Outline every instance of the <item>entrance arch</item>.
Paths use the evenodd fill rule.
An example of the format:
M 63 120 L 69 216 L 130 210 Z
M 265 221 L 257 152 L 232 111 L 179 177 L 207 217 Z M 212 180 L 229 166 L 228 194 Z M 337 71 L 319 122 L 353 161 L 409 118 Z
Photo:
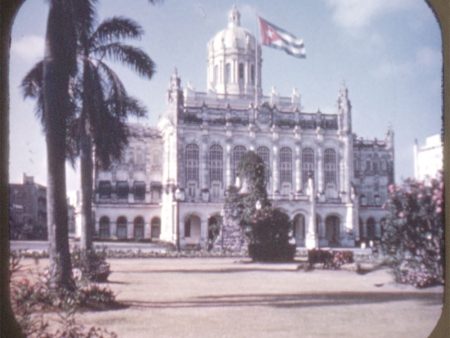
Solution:
M 220 232 L 220 226 L 221 222 L 220 217 L 219 215 L 212 215 L 208 220 L 208 250 L 211 250 L 215 241 L 218 236 Z
M 201 221 L 199 217 L 197 215 L 191 214 L 185 218 L 184 227 L 184 234 L 185 240 L 189 243 L 197 243 L 200 241 L 201 233 Z
M 136 240 L 140 240 L 144 239 L 144 221 L 143 217 L 139 216 L 134 219 L 134 239 Z
M 337 246 L 341 243 L 339 243 L 340 225 L 340 221 L 339 217 L 335 215 L 332 215 L 327 217 L 325 221 L 326 233 L 326 238 L 328 241 L 328 245 L 331 246 Z
M 158 239 L 160 238 L 161 226 L 161 222 L 159 217 L 153 217 L 151 221 L 151 239 Z
M 295 239 L 297 246 L 304 246 L 305 236 L 305 216 L 302 214 L 296 214 L 293 220 L 293 235 Z

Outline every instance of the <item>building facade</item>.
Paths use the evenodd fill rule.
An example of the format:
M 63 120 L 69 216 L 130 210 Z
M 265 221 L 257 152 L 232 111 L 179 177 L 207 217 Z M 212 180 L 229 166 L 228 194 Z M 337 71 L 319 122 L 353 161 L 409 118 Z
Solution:
M 414 177 L 419 180 L 425 180 L 436 177 L 439 171 L 443 170 L 443 146 L 441 137 L 440 133 L 426 138 L 425 143 L 426 144 L 420 145 L 416 139 L 413 150 L 414 152 Z
M 205 247 L 209 239 L 209 227 L 216 223 L 222 211 L 227 188 L 236 184 L 237 166 L 244 153 L 249 150 L 255 151 L 263 160 L 266 166 L 267 191 L 273 205 L 288 214 L 293 222 L 293 232 L 298 246 L 354 246 L 365 240 L 380 238 L 380 228 L 385 212 L 381 207 L 387 196 L 387 186 L 394 181 L 394 134 L 390 129 L 383 140 L 368 140 L 357 137 L 352 130 L 352 109 L 348 89 L 343 85 L 337 96 L 336 112 L 330 113 L 304 111 L 300 94 L 295 88 L 290 96 L 282 96 L 273 89 L 268 95 L 264 95 L 261 88 L 262 58 L 261 47 L 254 36 L 240 25 L 240 12 L 234 7 L 229 13 L 228 26 L 213 37 L 207 45 L 207 92 L 200 92 L 188 85 L 183 88 L 176 70 L 171 77 L 167 97 L 167 109 L 161 117 L 156 128 L 130 124 L 131 137 L 129 146 L 120 162 L 116 163 L 107 171 L 97 170 L 95 177 L 96 198 L 94 207 L 97 235 L 101 238 L 134 239 L 158 239 L 186 246 Z
M 47 235 L 46 187 L 34 182 L 34 177 L 23 174 L 23 184 L 17 183 L 9 184 L 9 202 L 10 234 L 12 239 L 45 239 Z

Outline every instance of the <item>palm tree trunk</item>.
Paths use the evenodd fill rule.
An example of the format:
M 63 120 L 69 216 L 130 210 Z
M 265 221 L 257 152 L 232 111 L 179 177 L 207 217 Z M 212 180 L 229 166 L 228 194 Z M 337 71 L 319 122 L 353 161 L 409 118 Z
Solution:
M 44 61 L 44 79 L 43 83 L 44 103 L 44 114 L 46 126 L 46 136 L 48 173 L 47 180 L 47 215 L 49 240 L 50 274 L 53 286 L 72 290 L 73 285 L 68 237 L 68 218 L 65 165 L 66 151 L 66 131 L 67 115 L 69 111 L 69 95 L 68 91 L 70 77 L 75 68 L 76 53 L 73 43 L 75 39 L 75 29 L 71 12 L 71 1 L 53 0 L 50 4 L 46 36 L 46 47 Z
M 93 170 L 92 147 L 92 142 L 89 130 L 88 120 L 86 118 L 82 127 L 80 138 L 81 150 L 80 159 L 81 181 L 82 206 L 81 213 L 81 237 L 80 246 L 82 251 L 88 251 L 92 249 L 93 226 L 92 207 L 93 183 Z
M 0 151 L 0 257 L 0 319 L 0 332 L 2 337 L 24 337 L 19 325 L 14 316 L 11 305 L 9 281 L 9 230 L 8 189 L 9 173 L 8 169 L 9 159 L 8 143 L 9 129 L 9 65 L 11 34 L 11 29 L 14 18 L 17 12 L 24 0 L 12 0 L 0 3 L 0 89 L 0 145 L 2 145 Z

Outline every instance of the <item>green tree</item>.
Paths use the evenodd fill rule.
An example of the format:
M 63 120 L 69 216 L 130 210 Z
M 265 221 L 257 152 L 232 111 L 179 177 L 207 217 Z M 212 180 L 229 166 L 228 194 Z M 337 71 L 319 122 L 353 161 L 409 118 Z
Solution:
M 42 118 L 45 126 L 45 137 L 47 149 L 47 213 L 49 242 L 50 272 L 51 278 L 55 287 L 61 287 L 65 289 L 73 289 L 70 255 L 68 241 L 68 219 L 66 197 L 66 174 L 65 170 L 67 127 L 72 111 L 69 92 L 69 83 L 76 74 L 77 66 L 76 54 L 77 44 L 77 30 L 84 18 L 90 15 L 92 3 L 87 0 L 53 0 L 48 2 L 50 5 L 47 23 L 45 52 L 43 64 L 42 98 L 43 112 Z
M 417 287 L 425 287 L 443 282 L 444 240 L 443 236 L 444 226 L 443 184 L 442 175 L 426 184 L 412 179 L 407 180 L 400 186 L 389 185 L 390 196 L 385 206 L 390 213 L 382 227 L 382 247 L 384 254 L 391 259 L 396 280 L 401 283 L 413 284 Z
M 135 99 L 129 96 L 119 77 L 106 61 L 118 61 L 126 65 L 143 77 L 151 78 L 154 72 L 154 64 L 147 54 L 140 49 L 120 42 L 125 38 L 137 39 L 141 37 L 143 33 L 142 28 L 135 22 L 125 18 L 115 17 L 104 21 L 95 29 L 85 28 L 79 38 L 78 56 L 81 72 L 72 84 L 72 100 L 77 116 L 72 119 L 69 126 L 67 154 L 72 161 L 76 154 L 80 156 L 81 183 L 82 199 L 81 246 L 82 250 L 91 250 L 94 224 L 92 217 L 93 173 L 93 148 L 98 165 L 108 167 L 113 159 L 119 159 L 127 142 L 127 129 L 126 120 L 129 115 L 142 116 L 146 114 L 145 108 Z M 42 109 L 40 104 L 42 95 L 42 62 L 38 62 L 23 79 L 22 86 L 25 97 L 31 97 L 37 99 L 37 112 L 41 115 Z
M 229 189 L 226 208 L 240 211 L 235 214 L 249 240 L 249 254 L 254 260 L 267 261 L 278 261 L 291 260 L 295 253 L 295 245 L 289 243 L 291 226 L 288 215 L 277 209 L 273 209 L 267 195 L 265 177 L 265 168 L 263 160 L 253 151 L 249 151 L 244 154 L 239 164 L 238 171 L 238 175 L 242 184 L 240 190 L 233 188 Z

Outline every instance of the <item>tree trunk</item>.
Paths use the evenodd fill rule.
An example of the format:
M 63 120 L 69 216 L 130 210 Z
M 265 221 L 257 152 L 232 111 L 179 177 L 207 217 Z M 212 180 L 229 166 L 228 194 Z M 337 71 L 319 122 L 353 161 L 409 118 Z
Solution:
M 43 91 L 44 95 L 44 113 L 46 128 L 47 162 L 48 166 L 47 189 L 47 215 L 49 240 L 50 274 L 53 286 L 72 290 L 73 285 L 68 237 L 68 214 L 66 188 L 65 160 L 66 156 L 66 131 L 67 115 L 69 111 L 69 81 L 75 67 L 72 63 L 76 56 L 71 43 L 75 37 L 75 32 L 73 24 L 73 18 L 70 14 L 71 7 L 70 1 L 51 0 L 47 26 L 44 65 Z
M 82 127 L 80 138 L 81 150 L 80 159 L 81 181 L 82 206 L 81 211 L 81 237 L 80 246 L 82 251 L 87 251 L 92 249 L 93 226 L 92 207 L 93 183 L 93 170 L 92 147 L 92 142 L 89 130 L 88 120 L 86 118 Z
M 9 161 L 9 150 L 7 146 L 9 139 L 9 59 L 12 23 L 17 12 L 24 0 L 0 1 L 0 39 L 1 43 L 0 48 L 0 121 L 0 143 L 1 147 L 0 152 L 0 305 L 0 337 L 24 337 L 20 327 L 14 316 L 11 305 L 9 279 L 9 226 L 8 191 L 9 173 L 8 169 Z

